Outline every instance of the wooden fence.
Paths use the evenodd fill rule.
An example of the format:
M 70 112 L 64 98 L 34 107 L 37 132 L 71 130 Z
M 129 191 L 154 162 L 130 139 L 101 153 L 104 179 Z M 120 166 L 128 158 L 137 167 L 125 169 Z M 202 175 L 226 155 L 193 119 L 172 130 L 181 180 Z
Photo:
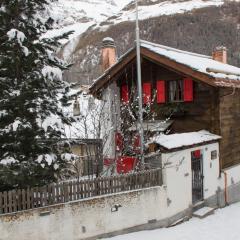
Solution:
M 14 190 L 0 193 L 0 214 L 4 214 L 42 207 L 48 206 L 56 204 L 69 202 L 107 194 L 112 194 L 126 191 L 139 189 L 162 185 L 162 173 L 161 169 L 155 169 L 153 170 L 145 171 L 136 173 L 100 178 L 89 180 L 77 181 L 73 181 L 48 185 L 49 186 L 30 188 L 32 189 L 20 190 Z

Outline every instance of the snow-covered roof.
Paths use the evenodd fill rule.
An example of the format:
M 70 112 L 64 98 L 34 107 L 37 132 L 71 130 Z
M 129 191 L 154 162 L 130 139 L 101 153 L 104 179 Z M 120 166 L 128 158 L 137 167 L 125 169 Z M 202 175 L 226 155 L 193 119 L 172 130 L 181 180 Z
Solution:
M 141 49 L 145 49 L 150 52 L 172 62 L 172 63 L 176 63 L 188 69 L 190 74 L 194 75 L 193 71 L 194 72 L 199 74 L 192 77 L 205 82 L 209 84 L 214 86 L 233 87 L 240 87 L 240 68 L 214 60 L 209 56 L 203 55 L 181 50 L 150 42 L 141 40 Z M 90 88 L 90 92 L 96 92 L 101 89 L 105 85 L 115 75 L 111 72 L 121 64 L 126 64 L 128 63 L 123 63 L 126 58 L 131 54 L 136 52 L 134 47 L 130 49 L 118 59 L 118 62 L 108 69 L 98 78 L 94 82 Z M 188 72 L 183 70 L 183 74 L 188 75 Z M 145 54 L 141 50 L 141 54 Z M 171 66 L 173 68 L 177 66 Z M 179 69 L 177 69 L 180 73 Z
M 168 150 L 180 148 L 185 147 L 192 146 L 204 143 L 220 140 L 221 138 L 220 136 L 216 135 L 204 130 L 201 130 L 203 131 L 184 133 L 167 135 L 161 134 L 154 137 L 149 141 L 149 145 L 151 143 L 156 143 Z
M 176 62 L 186 65 L 197 71 L 208 75 L 211 77 L 218 78 L 235 80 L 239 80 L 240 82 L 240 68 L 227 64 L 222 63 L 218 61 L 212 59 L 212 57 L 195 53 L 184 51 L 177 49 L 145 41 L 141 40 L 141 46 L 151 51 L 175 61 Z

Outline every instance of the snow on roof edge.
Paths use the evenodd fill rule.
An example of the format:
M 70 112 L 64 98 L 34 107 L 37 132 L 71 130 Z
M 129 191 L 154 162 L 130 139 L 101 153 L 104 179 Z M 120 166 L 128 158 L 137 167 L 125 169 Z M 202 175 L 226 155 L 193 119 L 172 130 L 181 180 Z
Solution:
M 203 130 L 202 131 L 196 132 L 182 133 L 166 135 L 165 134 L 161 134 L 154 137 L 148 142 L 148 144 L 153 143 L 159 144 L 161 146 L 167 149 L 168 150 L 176 149 L 184 147 L 188 147 L 204 143 L 206 143 L 220 140 L 222 137 L 211 133 L 207 131 Z
M 196 53 L 182 50 L 175 48 L 159 44 L 150 42 L 149 41 L 141 40 L 141 47 L 143 43 L 144 44 L 147 44 L 152 45 L 152 46 L 161 48 L 167 50 L 174 51 L 176 52 L 190 55 L 204 58 L 212 59 L 212 57 L 210 56 Z

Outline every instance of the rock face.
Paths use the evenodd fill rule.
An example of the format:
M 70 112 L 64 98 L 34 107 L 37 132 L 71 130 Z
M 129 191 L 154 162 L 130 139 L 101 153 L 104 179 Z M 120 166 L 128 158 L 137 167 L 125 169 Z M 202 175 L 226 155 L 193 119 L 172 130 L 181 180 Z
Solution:
M 220 45 L 226 46 L 228 50 L 229 63 L 238 66 L 240 65 L 239 53 L 240 49 L 240 3 L 236 1 L 229 1 L 224 3 L 220 0 L 174 0 L 170 1 L 156 0 L 139 0 L 140 25 L 141 31 L 141 38 L 150 41 L 190 51 L 211 55 L 213 48 Z M 135 26 L 134 22 L 135 14 L 135 8 L 134 1 L 126 0 L 104 1 L 106 0 L 70 1 L 87 5 L 84 6 L 96 6 L 95 13 L 87 13 L 88 8 L 83 8 L 75 18 L 75 13 L 71 13 L 75 23 L 72 25 L 65 20 L 61 23 L 76 28 L 75 21 L 82 29 L 75 33 L 71 40 L 65 44 L 58 54 L 73 64 L 71 70 L 65 73 L 66 80 L 83 84 L 90 84 L 97 77 L 101 74 L 100 61 L 100 52 L 102 39 L 105 37 L 112 37 L 116 42 L 118 55 L 122 54 L 134 44 L 135 34 Z M 69 9 L 64 7 L 64 14 Z M 116 3 L 122 2 L 121 6 Z M 60 0 L 61 3 L 67 0 Z

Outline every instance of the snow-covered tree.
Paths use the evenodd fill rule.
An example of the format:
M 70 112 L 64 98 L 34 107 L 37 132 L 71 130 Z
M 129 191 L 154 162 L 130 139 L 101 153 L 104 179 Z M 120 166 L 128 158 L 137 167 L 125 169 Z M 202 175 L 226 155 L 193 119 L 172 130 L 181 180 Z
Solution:
M 64 133 L 59 124 L 48 125 L 45 120 L 54 115 L 58 117 L 64 124 L 70 124 L 71 119 L 64 115 L 61 106 L 67 105 L 68 101 L 66 93 L 68 87 L 62 79 L 62 70 L 68 68 L 62 61 L 55 57 L 54 51 L 59 47 L 59 41 L 64 38 L 67 38 L 69 33 L 51 39 L 42 38 L 43 34 L 51 28 L 52 19 L 43 17 L 44 12 L 48 6 L 48 0 L 1 0 L 0 3 L 0 147 L 0 190 L 40 185 L 55 181 L 58 173 L 64 167 L 65 162 L 59 147 L 59 142 Z

